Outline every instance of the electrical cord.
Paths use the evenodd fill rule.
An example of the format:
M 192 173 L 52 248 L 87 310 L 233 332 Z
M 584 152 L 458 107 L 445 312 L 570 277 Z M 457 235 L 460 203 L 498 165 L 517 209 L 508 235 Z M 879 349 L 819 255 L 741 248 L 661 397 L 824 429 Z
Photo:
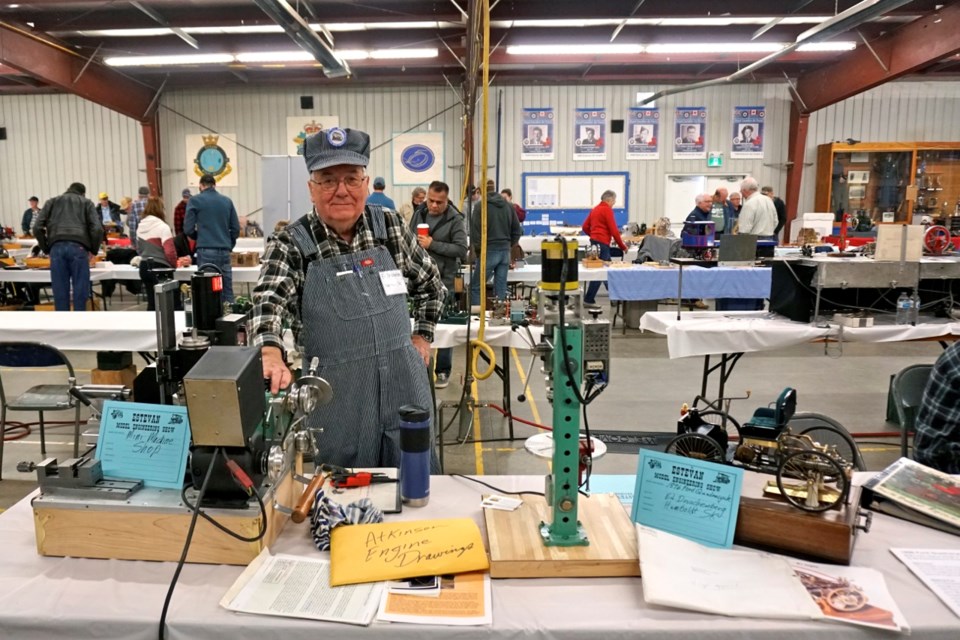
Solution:
M 450 474 L 451 477 L 458 477 L 484 486 L 498 493 L 514 495 L 534 495 L 544 497 L 546 496 L 543 492 L 529 491 L 506 491 L 482 481 L 460 474 Z
M 224 533 L 242 542 L 256 542 L 262 540 L 266 534 L 267 526 L 267 521 L 264 504 L 258 492 L 254 491 L 252 495 L 257 500 L 262 516 L 258 534 L 252 537 L 245 537 L 227 528 L 197 506 L 191 503 L 186 496 L 186 486 L 181 490 L 181 499 L 190 511 L 197 513 L 205 520 Z M 198 505 L 202 497 L 198 496 Z
M 173 593 L 186 560 L 192 540 L 200 510 L 194 508 L 183 549 L 165 598 L 159 623 L 158 636 L 159 640 L 165 640 L 165 623 Z M 216 448 L 212 456 L 210 465 L 205 473 L 198 496 L 198 504 L 202 499 L 208 486 L 209 481 L 212 476 L 212 471 L 221 449 Z

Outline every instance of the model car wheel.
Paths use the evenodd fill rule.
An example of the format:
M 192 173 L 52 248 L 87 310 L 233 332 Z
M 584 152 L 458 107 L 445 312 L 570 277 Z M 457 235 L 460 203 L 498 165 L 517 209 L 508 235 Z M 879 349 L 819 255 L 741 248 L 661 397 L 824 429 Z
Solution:
M 805 511 L 822 512 L 844 503 L 849 489 L 849 481 L 840 464 L 828 454 L 818 451 L 797 451 L 784 458 L 777 470 L 776 479 L 781 494 L 790 504 Z M 805 496 L 796 495 L 799 489 Z M 836 484 L 835 488 L 827 485 Z M 800 482 L 789 482 L 794 479 Z
M 696 433 L 687 433 L 676 436 L 666 444 L 665 452 L 685 457 L 714 462 L 724 462 L 725 456 L 719 445 L 710 437 Z

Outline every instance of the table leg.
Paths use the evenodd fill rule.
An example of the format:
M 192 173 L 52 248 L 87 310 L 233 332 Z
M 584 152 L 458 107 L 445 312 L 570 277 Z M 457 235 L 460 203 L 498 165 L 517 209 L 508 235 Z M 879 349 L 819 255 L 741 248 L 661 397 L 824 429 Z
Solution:
M 678 280 L 677 305 L 677 318 L 678 322 L 681 318 L 682 300 L 682 284 L 683 264 L 679 265 Z
M 506 412 L 507 410 L 509 435 L 510 440 L 514 440 L 514 423 L 512 414 L 511 397 L 511 373 L 509 363 L 509 347 L 505 346 L 502 349 L 502 373 L 503 401 Z

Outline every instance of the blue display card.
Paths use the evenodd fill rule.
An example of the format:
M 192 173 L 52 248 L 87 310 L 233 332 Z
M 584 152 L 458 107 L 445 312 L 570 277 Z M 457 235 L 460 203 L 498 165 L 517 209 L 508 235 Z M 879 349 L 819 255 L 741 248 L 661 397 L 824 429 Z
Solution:
M 101 462 L 104 476 L 112 478 L 141 479 L 147 487 L 164 488 L 180 490 L 183 484 L 191 435 L 186 407 L 123 402 L 109 400 L 104 402 L 96 451 L 96 456 Z
M 743 470 L 732 466 L 641 449 L 631 517 L 634 522 L 681 536 L 708 546 L 730 548 L 733 542 L 742 485 Z

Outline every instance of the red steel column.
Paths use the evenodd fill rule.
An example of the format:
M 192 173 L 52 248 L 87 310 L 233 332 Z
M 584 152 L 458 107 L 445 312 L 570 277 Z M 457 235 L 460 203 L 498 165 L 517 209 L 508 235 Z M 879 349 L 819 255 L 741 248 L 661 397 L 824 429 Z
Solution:
M 805 150 L 808 127 L 809 113 L 801 113 L 795 100 L 791 105 L 789 126 L 787 178 L 786 184 L 785 201 L 788 217 L 784 231 L 784 238 L 789 239 L 791 226 L 794 220 L 799 214 L 799 201 L 804 165 Z

